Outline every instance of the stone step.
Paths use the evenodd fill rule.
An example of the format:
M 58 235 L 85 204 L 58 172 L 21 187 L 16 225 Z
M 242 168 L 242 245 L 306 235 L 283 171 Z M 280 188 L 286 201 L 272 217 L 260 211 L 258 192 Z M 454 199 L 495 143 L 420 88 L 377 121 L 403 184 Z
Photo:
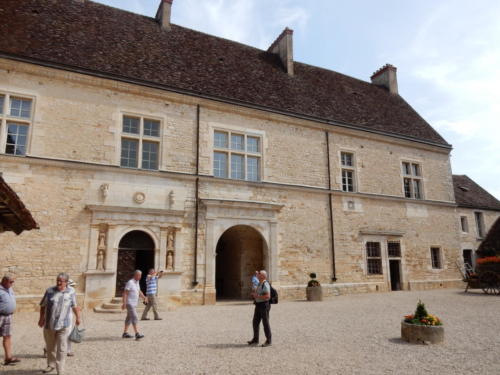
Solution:
M 122 297 L 113 297 L 111 301 L 111 303 L 116 304 L 120 304 L 121 306 L 123 299 L 122 301 Z
M 119 309 L 104 309 L 101 307 L 95 307 L 94 310 L 95 313 L 120 313 L 124 312 L 123 310 L 122 312 L 121 308 Z

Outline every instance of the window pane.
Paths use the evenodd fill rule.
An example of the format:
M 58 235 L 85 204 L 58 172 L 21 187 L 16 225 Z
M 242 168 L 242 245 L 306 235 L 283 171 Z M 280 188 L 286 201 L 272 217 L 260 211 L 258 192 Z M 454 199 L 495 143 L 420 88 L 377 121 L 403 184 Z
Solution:
M 483 217 L 481 212 L 475 212 L 476 225 L 477 233 L 478 237 L 480 238 L 484 237 L 484 230 Z
M 391 257 L 401 257 L 401 251 L 400 242 L 394 241 L 389 241 L 388 244 L 388 255 Z
M 3 112 L 4 108 L 5 97 L 4 95 L 0 95 L 0 114 L 1 114 L 5 113 Z
M 247 180 L 254 181 L 259 181 L 260 179 L 260 170 L 259 166 L 260 162 L 260 158 L 254 157 L 249 157 L 251 156 L 247 157 Z
M 380 247 L 380 243 L 378 242 L 368 242 L 366 243 L 367 257 L 379 257 L 381 256 Z
M 404 193 L 406 198 L 410 198 L 412 197 L 411 192 L 411 179 L 405 178 L 404 179 Z
M 412 164 L 412 169 L 414 177 L 415 176 L 420 176 L 420 174 L 419 165 L 417 164 Z
M 160 122 L 155 120 L 144 119 L 144 125 L 143 134 L 146 136 L 150 136 L 159 137 L 160 135 Z
M 368 270 L 368 274 L 382 274 L 382 270 L 381 259 L 368 259 L 367 262 Z
M 238 150 L 244 150 L 244 137 L 243 135 L 233 134 L 231 136 L 231 149 Z
M 10 101 L 10 115 L 13 116 L 26 118 L 30 118 L 31 116 L 31 101 L 30 99 L 26 99 L 16 98 L 12 97 Z
M 220 132 L 216 131 L 215 133 L 214 131 L 214 147 L 223 148 L 227 148 L 228 146 L 228 134 L 224 132 Z
M 122 138 L 121 160 L 120 165 L 124 167 L 128 167 L 137 168 L 138 166 L 138 141 L 136 140 L 126 139 Z
M 353 155 L 352 153 L 348 153 L 342 152 L 341 155 L 341 161 L 343 166 L 353 166 Z
M 28 130 L 28 125 L 19 124 L 13 123 L 7 123 L 7 135 L 6 148 L 5 152 L 8 154 L 19 155 L 25 155 L 26 153 L 27 138 Z
M 244 179 L 244 157 L 241 155 L 236 154 L 232 154 L 231 157 L 231 178 L 238 179 Z
M 431 248 L 431 254 L 432 268 L 436 268 L 437 269 L 441 268 L 440 249 L 438 248 Z
M 462 232 L 468 232 L 468 228 L 467 217 L 463 216 L 461 218 L 461 226 Z
M 217 177 L 227 178 L 227 165 L 228 161 L 227 154 L 225 153 L 218 152 L 214 152 L 214 176 Z
M 404 175 L 409 175 L 411 174 L 410 165 L 409 163 L 405 162 L 403 162 L 402 165 L 402 171 Z
M 140 120 L 139 118 L 130 117 L 124 116 L 123 119 L 123 132 L 134 134 L 139 134 Z
M 354 191 L 353 171 L 347 170 L 342 170 L 342 187 L 343 191 L 352 192 Z
M 414 198 L 419 199 L 421 199 L 421 195 L 420 182 L 419 180 L 413 180 L 413 188 Z
M 144 141 L 142 145 L 142 169 L 151 169 L 155 170 L 158 169 L 158 151 L 159 147 L 158 143 L 154 142 L 150 142 Z
M 256 153 L 260 152 L 260 141 L 258 137 L 252 137 L 248 136 L 247 139 L 247 151 Z

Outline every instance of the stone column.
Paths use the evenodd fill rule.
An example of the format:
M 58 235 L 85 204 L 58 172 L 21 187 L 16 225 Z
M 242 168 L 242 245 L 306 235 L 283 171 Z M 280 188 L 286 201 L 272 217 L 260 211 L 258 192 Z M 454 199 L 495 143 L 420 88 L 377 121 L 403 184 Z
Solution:
M 278 253 L 278 226 L 277 222 L 269 222 L 269 260 L 270 266 L 269 275 L 271 282 L 277 286 L 279 285 L 279 271 L 278 258 L 279 260 Z
M 215 288 L 215 277 L 216 239 L 214 239 L 214 235 L 215 219 L 206 218 L 206 237 L 204 253 L 205 253 L 205 270 L 204 281 L 205 291 L 204 304 L 214 304 L 215 302 L 216 289 Z M 203 265 L 199 263 L 199 267 Z M 201 275 L 198 276 L 201 278 Z
M 167 243 L 167 238 L 168 228 L 166 227 L 161 227 L 160 230 L 160 241 L 159 248 L 160 246 L 159 257 L 158 262 L 155 262 L 156 265 L 158 270 L 165 270 L 166 268 Z

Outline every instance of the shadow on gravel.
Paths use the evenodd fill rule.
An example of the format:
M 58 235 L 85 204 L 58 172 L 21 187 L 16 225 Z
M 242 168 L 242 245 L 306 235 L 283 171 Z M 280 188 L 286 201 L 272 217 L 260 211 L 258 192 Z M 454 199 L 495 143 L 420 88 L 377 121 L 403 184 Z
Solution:
M 16 356 L 22 359 L 40 358 L 46 358 L 42 355 L 44 354 L 20 354 Z
M 387 340 L 390 342 L 396 344 L 407 345 L 411 345 L 406 341 L 405 341 L 400 337 L 394 337 L 396 338 L 391 338 Z
M 201 345 L 197 347 L 204 347 L 214 349 L 219 349 L 238 348 L 247 348 L 250 346 L 246 344 L 241 343 L 243 344 L 213 344 Z
M 485 293 L 481 290 L 472 290 L 474 291 L 462 292 L 456 292 L 456 294 L 464 296 L 475 297 L 491 298 L 497 296 L 494 294 L 487 294 Z
M 103 337 L 85 337 L 84 341 L 86 342 L 103 341 L 120 341 L 125 340 L 120 337 L 109 336 L 105 336 Z
M 43 372 L 39 369 L 28 370 L 24 369 L 9 369 L 5 371 L 7 372 L 2 372 L 2 375 L 8 375 L 12 374 L 13 375 L 20 374 L 24 375 L 35 374 L 40 374 Z

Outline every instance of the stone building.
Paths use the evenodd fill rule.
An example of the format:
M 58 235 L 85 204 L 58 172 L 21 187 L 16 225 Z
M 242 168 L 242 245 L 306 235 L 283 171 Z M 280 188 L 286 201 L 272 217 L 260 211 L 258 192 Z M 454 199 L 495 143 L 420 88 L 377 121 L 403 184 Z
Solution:
M 396 68 L 388 64 L 373 74 L 370 83 L 293 60 L 293 32 L 287 28 L 266 51 L 170 24 L 171 0 L 162 0 L 155 19 L 84 0 L 3 0 L 0 9 L 0 119 L 0 168 L 7 182 L 15 188 L 41 227 L 20 237 L 5 233 L 0 240 L 1 268 L 11 267 L 16 271 L 18 303 L 26 309 L 33 308 L 43 291 L 63 269 L 79 282 L 78 294 L 87 307 L 94 307 L 121 293 L 121 287 L 134 269 L 157 268 L 167 270 L 159 285 L 162 301 L 172 304 L 212 304 L 219 298 L 247 298 L 252 271 L 264 268 L 283 299 L 304 298 L 308 274 L 315 271 L 328 296 L 339 293 L 447 287 L 461 283 L 456 264 L 462 257 L 462 243 L 450 165 L 451 146 L 398 94 Z

